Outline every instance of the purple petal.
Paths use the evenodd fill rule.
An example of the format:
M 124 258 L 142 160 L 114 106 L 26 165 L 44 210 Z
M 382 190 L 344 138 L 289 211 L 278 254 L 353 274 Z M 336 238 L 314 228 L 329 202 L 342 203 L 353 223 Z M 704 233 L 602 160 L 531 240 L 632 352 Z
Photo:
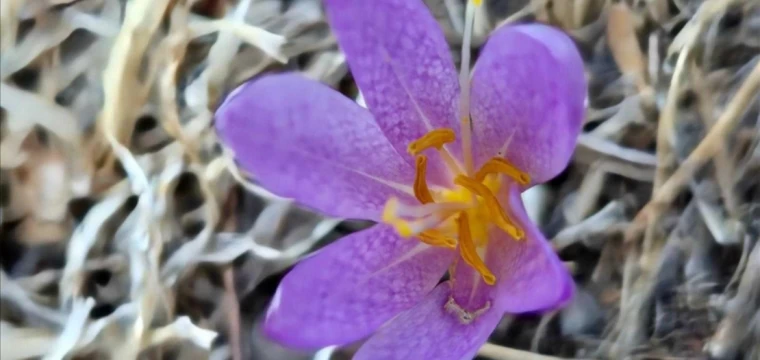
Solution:
M 340 46 L 345 53 L 353 76 L 378 124 L 399 153 L 406 154 L 407 145 L 433 128 L 448 127 L 458 131 L 456 113 L 459 91 L 457 73 L 441 28 L 421 0 L 379 0 L 367 1 L 345 0 L 325 0 L 328 18 Z M 433 182 L 445 174 L 441 162 L 431 160 L 428 171 Z M 459 149 L 458 145 L 453 144 L 448 147 L 452 150 Z M 406 157 L 411 164 L 414 159 Z
M 482 276 L 460 258 L 454 266 L 454 271 L 451 277 L 451 295 L 454 302 L 457 306 L 472 313 L 476 312 L 480 309 L 493 307 L 498 296 L 495 286 L 488 285 L 482 280 Z M 499 275 L 495 273 L 498 282 L 500 280 Z M 494 267 L 488 267 L 493 271 Z
M 395 315 L 417 304 L 438 282 L 452 260 L 454 253 L 449 249 L 429 247 L 415 240 L 399 238 L 393 229 L 384 225 L 377 225 L 369 229 L 347 236 L 300 262 L 282 281 L 273 299 L 265 321 L 265 330 L 269 337 L 287 346 L 302 349 L 314 349 L 331 345 L 343 345 L 366 337 Z
M 485 343 L 502 317 L 502 313 L 492 308 L 482 313 L 469 323 L 463 322 L 459 316 L 449 311 L 447 305 L 450 292 L 449 283 L 442 283 L 427 296 L 424 301 L 415 307 L 402 313 L 381 329 L 361 347 L 354 357 L 355 360 L 381 359 L 385 360 L 428 359 L 445 360 L 472 359 L 481 345 Z
M 533 24 L 503 27 L 492 34 L 475 66 L 471 86 L 473 124 L 474 128 L 474 151 L 476 164 L 481 164 L 498 154 L 530 174 L 534 183 L 541 183 L 554 177 L 566 167 L 572 155 L 581 128 L 585 109 L 586 85 L 582 61 L 571 40 L 564 33 L 545 25 Z
M 385 137 L 368 111 L 326 86 L 295 74 L 265 76 L 243 85 L 228 97 L 216 113 L 216 126 L 223 143 L 233 151 L 238 161 L 267 189 L 281 196 L 292 198 L 306 206 L 314 208 L 331 216 L 377 220 L 387 199 L 392 196 L 410 199 L 401 189 L 412 183 L 414 170 L 402 159 Z
M 531 25 L 516 26 L 515 30 L 534 39 L 539 42 L 543 43 L 552 54 L 555 60 L 563 67 L 561 70 L 563 76 L 567 77 L 567 96 L 573 97 L 571 103 L 578 107 L 575 111 L 582 114 L 578 116 L 583 116 L 583 112 L 585 107 L 584 103 L 587 96 L 585 74 L 583 61 L 574 42 L 565 34 L 553 27 L 540 24 L 529 24 Z
M 554 309 L 566 305 L 574 293 L 574 283 L 569 273 L 538 227 L 528 216 L 521 199 L 518 187 L 512 185 L 509 195 L 507 207 L 515 222 L 525 231 L 526 235 L 524 239 L 517 241 L 498 229 L 492 232 L 485 262 L 497 277 L 496 292 L 496 306 L 506 312 L 513 313 L 538 312 Z
M 517 186 L 512 186 L 510 191 L 505 189 L 500 193 L 503 203 L 519 226 L 526 231 L 526 239 L 517 241 L 496 227 L 491 230 L 485 261 L 487 266 L 497 278 L 497 283 L 493 286 L 487 285 L 479 274 L 461 260 L 457 262 L 452 280 L 452 295 L 455 301 L 460 307 L 473 311 L 489 304 L 509 313 L 539 312 L 556 308 L 567 304 L 574 292 L 573 282 L 564 266 L 540 231 L 526 214 Z

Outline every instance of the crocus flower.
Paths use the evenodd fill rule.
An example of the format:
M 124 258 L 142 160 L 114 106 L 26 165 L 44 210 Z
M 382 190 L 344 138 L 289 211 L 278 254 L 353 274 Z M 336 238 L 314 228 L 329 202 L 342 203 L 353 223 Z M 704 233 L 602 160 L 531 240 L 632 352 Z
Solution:
M 520 195 L 525 189 L 553 178 L 567 166 L 581 128 L 586 90 L 582 61 L 571 40 L 560 31 L 541 24 L 506 26 L 492 32 L 470 73 L 468 51 L 464 51 L 459 77 L 442 32 L 421 0 L 325 0 L 328 18 L 355 80 L 366 99 L 367 110 L 327 86 L 292 73 L 262 76 L 237 88 L 217 111 L 216 126 L 221 139 L 243 167 L 268 190 L 333 217 L 371 219 L 379 224 L 347 236 L 305 258 L 283 278 L 266 315 L 264 330 L 273 339 L 292 348 L 309 349 L 348 344 L 370 337 L 354 356 L 358 359 L 465 359 L 473 357 L 505 313 L 544 312 L 566 304 L 574 292 L 573 281 L 537 226 L 527 216 Z M 463 49 L 468 49 L 475 3 L 469 2 Z M 448 270 L 448 280 L 440 282 Z

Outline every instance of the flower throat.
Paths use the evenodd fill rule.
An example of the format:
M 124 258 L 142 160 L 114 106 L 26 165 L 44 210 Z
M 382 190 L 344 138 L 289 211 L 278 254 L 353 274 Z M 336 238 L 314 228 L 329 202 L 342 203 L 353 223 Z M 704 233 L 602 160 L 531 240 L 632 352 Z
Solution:
M 415 198 L 419 201 L 419 205 L 402 204 L 395 198 L 388 199 L 383 214 L 383 221 L 391 225 L 404 237 L 415 237 L 428 245 L 454 248 L 458 247 L 463 260 L 479 273 L 487 284 L 493 285 L 496 279 L 492 272 L 488 269 L 478 249 L 483 249 L 487 243 L 489 227 L 495 225 L 512 237 L 519 240 L 524 237 L 524 232 L 515 223 L 504 210 L 495 195 L 502 186 L 501 174 L 522 185 L 530 184 L 530 177 L 503 158 L 497 157 L 492 158 L 471 175 L 464 173 L 444 146 L 456 140 L 454 130 L 444 128 L 433 130 L 409 144 L 407 150 L 415 159 L 415 174 L 413 188 Z M 426 177 L 428 157 L 420 153 L 433 148 L 438 151 L 444 162 L 454 175 L 452 188 L 429 188 Z

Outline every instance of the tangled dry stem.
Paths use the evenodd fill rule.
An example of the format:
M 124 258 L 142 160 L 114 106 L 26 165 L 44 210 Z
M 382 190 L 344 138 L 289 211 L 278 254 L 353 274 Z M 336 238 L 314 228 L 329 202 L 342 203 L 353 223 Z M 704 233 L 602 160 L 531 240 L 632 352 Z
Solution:
M 0 2 L 0 110 L 2 138 L 0 142 L 1 230 L 0 349 L 2 359 L 123 358 L 149 357 L 294 359 L 306 356 L 271 345 L 258 330 L 262 314 L 282 273 L 310 250 L 367 224 L 326 218 L 299 208 L 257 186 L 218 145 L 212 127 L 214 109 L 234 86 L 263 71 L 296 70 L 339 89 L 361 102 L 343 57 L 331 36 L 319 0 L 161 0 L 8 0 Z M 494 28 L 521 21 L 539 21 L 561 27 L 572 36 L 584 57 L 590 87 L 585 127 L 572 164 L 561 177 L 526 194 L 527 206 L 574 274 L 580 291 L 567 309 L 539 318 L 511 317 L 500 325 L 479 353 L 484 358 L 505 359 L 713 357 L 723 359 L 759 357 L 760 261 L 760 175 L 760 41 L 760 4 L 750 0 L 711 1 L 693 0 L 527 0 L 506 2 L 486 0 L 475 19 L 473 47 L 480 47 Z M 453 56 L 458 59 L 464 7 L 460 0 L 426 0 L 451 43 Z M 353 351 L 331 349 L 314 354 L 317 359 Z

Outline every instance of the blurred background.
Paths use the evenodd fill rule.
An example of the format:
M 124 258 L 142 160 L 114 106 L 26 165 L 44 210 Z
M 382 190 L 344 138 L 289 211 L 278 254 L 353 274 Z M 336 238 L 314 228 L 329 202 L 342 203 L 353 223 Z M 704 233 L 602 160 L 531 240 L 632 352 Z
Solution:
M 0 311 L 0 359 L 348 359 L 356 348 L 326 349 L 314 354 L 290 351 L 268 341 L 259 331 L 263 315 L 280 279 L 298 259 L 340 237 L 371 224 L 326 217 L 308 211 L 259 187 L 223 153 L 213 128 L 213 112 L 230 91 L 246 80 L 266 72 L 299 71 L 356 99 L 360 96 L 329 28 L 320 0 L 1 0 L 0 5 L 0 197 Z M 485 0 L 475 19 L 473 57 L 493 29 L 504 24 L 538 21 L 566 30 L 583 55 L 589 87 L 587 117 L 572 163 L 562 175 L 524 194 L 526 205 L 571 271 L 580 291 L 567 309 L 541 316 L 506 317 L 477 356 L 482 359 L 521 360 L 558 359 L 760 359 L 760 95 L 760 0 Z M 458 64 L 464 20 L 464 0 L 425 0 L 444 29 Z

